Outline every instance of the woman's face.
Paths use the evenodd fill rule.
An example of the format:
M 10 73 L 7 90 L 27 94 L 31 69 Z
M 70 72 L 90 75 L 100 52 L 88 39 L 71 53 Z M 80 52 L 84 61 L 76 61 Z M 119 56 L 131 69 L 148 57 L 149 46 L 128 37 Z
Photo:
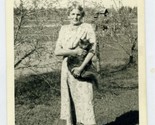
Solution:
M 80 24 L 82 19 L 81 12 L 77 9 L 73 9 L 70 13 L 69 17 L 70 21 L 71 24 L 76 25 Z

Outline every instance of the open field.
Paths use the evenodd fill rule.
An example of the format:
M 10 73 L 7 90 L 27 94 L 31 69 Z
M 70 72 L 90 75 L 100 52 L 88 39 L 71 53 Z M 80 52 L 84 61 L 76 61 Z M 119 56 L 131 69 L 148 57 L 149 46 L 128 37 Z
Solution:
M 120 72 L 107 74 L 103 74 L 100 79 L 99 90 L 94 89 L 94 98 L 95 112 L 97 123 L 97 125 L 136 125 L 138 122 L 138 83 L 137 79 L 138 79 L 137 69 L 133 67 Z M 27 77 L 16 80 L 15 91 L 16 89 L 16 103 L 15 107 L 16 111 L 16 125 L 54 125 L 54 121 L 59 118 L 60 108 L 60 72 L 58 71 L 56 72 L 52 72 L 44 74 L 27 76 Z M 44 81 L 43 76 L 46 77 L 46 82 Z

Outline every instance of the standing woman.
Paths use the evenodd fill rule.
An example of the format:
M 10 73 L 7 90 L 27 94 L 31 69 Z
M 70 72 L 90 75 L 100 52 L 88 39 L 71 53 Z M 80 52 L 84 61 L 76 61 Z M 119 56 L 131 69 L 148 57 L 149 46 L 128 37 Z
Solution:
M 94 55 L 96 50 L 96 39 L 94 31 L 91 25 L 86 23 L 83 23 L 82 20 L 85 14 L 84 10 L 83 9 L 79 4 L 74 2 L 68 9 L 68 17 L 70 21 L 70 23 L 71 24 L 62 26 L 60 30 L 58 39 L 56 44 L 55 53 L 56 56 L 63 56 L 63 59 L 61 73 L 61 109 L 60 118 L 61 122 L 62 120 L 66 122 L 66 125 L 94 125 L 96 124 L 94 112 L 93 97 L 93 86 L 91 82 L 78 80 L 77 77 L 80 76 L 80 75 L 84 68 Z M 68 56 L 79 56 L 87 54 L 81 66 L 73 68 L 73 72 L 74 76 L 69 72 L 67 65 L 67 60 Z M 88 54 L 82 49 L 78 47 L 78 43 L 81 39 L 88 39 L 90 43 L 94 44 L 93 45 L 90 52 Z M 74 112 L 72 111 L 74 108 Z

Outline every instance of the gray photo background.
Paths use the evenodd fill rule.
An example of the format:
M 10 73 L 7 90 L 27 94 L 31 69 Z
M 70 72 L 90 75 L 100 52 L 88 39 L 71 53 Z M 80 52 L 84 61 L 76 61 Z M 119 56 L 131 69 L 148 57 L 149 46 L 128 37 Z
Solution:
M 53 53 L 58 35 L 61 26 L 69 23 L 66 12 L 66 8 L 56 7 L 60 5 L 58 0 L 46 3 L 46 7 L 40 7 L 37 0 L 34 0 L 32 6 L 26 6 L 27 2 L 21 0 L 19 5 L 14 7 L 14 48 L 15 56 L 14 58 L 15 62 L 14 66 L 15 72 L 15 119 L 16 125 L 54 125 L 54 122 L 59 118 L 60 108 L 60 71 L 62 58 L 55 57 Z M 93 2 L 91 3 L 92 7 L 85 6 L 86 16 L 83 21 L 92 24 L 96 33 L 98 43 L 98 53 L 97 51 L 98 58 L 99 80 L 99 88 L 97 91 L 94 87 L 94 102 L 97 125 L 137 125 L 139 120 L 138 115 L 138 68 L 137 23 L 137 7 L 127 7 L 120 3 L 116 5 L 115 1 L 111 1 L 114 2 L 113 6 L 106 8 L 103 7 L 103 3 L 97 3 Z M 106 17 L 105 13 L 107 8 L 108 12 Z

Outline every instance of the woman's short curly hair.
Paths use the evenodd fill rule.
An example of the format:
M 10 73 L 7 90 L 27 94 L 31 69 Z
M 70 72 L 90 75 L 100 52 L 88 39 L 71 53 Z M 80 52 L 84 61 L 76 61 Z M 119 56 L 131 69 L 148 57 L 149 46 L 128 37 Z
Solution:
M 78 9 L 81 13 L 81 16 L 84 17 L 85 16 L 85 12 L 83 8 L 78 2 L 75 1 L 73 2 L 68 6 L 67 13 L 69 17 L 70 12 L 74 9 Z

